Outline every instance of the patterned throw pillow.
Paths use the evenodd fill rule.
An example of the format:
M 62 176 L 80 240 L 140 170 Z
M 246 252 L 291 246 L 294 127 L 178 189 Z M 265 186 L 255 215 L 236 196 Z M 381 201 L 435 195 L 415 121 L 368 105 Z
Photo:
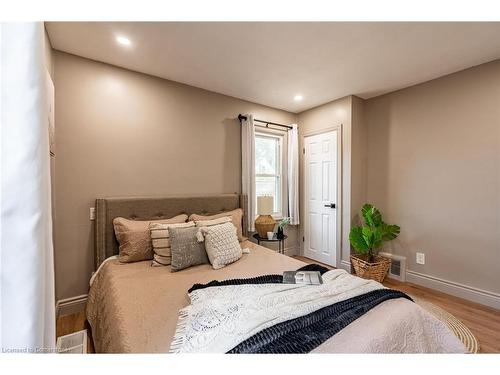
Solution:
M 192 266 L 209 263 L 204 242 L 198 242 L 196 235 L 199 229 L 197 228 L 176 228 L 170 227 L 168 231 L 170 236 L 171 254 L 171 272 L 175 272 Z
M 189 228 L 195 226 L 194 222 L 189 222 L 187 223 L 171 224 L 167 224 L 151 223 L 149 227 L 151 235 L 151 239 L 154 253 L 153 258 L 152 266 L 166 266 L 171 264 L 171 250 L 169 228 Z
M 204 240 L 207 254 L 210 262 L 214 269 L 219 269 L 242 258 L 242 250 L 239 243 L 236 229 L 232 223 L 228 222 L 223 224 L 199 228 L 197 236 L 199 242 Z
M 150 223 L 172 224 L 177 223 L 184 223 L 187 219 L 187 215 L 183 214 L 169 219 L 149 220 L 131 220 L 120 217 L 114 218 L 113 223 L 115 235 L 119 245 L 119 261 L 124 263 L 141 261 L 153 259 L 153 252 L 149 228 Z
M 197 222 L 200 221 L 212 220 L 227 217 L 231 218 L 233 224 L 237 230 L 238 240 L 241 242 L 247 239 L 243 235 L 242 226 L 243 212 L 244 211 L 240 208 L 234 210 L 220 213 L 218 214 L 207 216 L 195 214 L 190 215 L 189 220 Z

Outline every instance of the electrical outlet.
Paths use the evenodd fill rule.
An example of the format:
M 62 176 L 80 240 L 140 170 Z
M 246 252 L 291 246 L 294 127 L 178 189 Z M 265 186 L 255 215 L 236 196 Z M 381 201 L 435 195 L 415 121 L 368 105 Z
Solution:
M 92 220 L 90 221 L 95 220 L 95 209 L 94 207 L 90 207 L 89 214 L 89 219 Z
M 416 262 L 417 264 L 421 264 L 421 265 L 425 264 L 425 254 L 423 253 L 417 252 L 416 255 Z

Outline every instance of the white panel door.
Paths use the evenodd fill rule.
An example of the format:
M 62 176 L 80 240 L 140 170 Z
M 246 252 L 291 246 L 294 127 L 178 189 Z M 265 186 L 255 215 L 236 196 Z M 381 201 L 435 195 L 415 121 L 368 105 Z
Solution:
M 337 160 L 337 130 L 305 137 L 305 214 L 304 243 L 304 256 L 332 266 L 337 266 L 337 174 L 338 169 Z

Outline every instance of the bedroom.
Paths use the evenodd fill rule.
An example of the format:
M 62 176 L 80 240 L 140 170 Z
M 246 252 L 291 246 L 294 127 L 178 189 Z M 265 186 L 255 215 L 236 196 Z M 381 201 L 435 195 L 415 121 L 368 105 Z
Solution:
M 68 22 L 50 21 L 26 24 L 2 24 L 2 347 L 4 354 L 44 347 L 48 352 L 125 353 L 207 352 L 216 353 L 500 353 L 500 220 L 500 107 L 500 22 Z M 298 286 L 284 283 L 283 271 L 298 271 L 307 276 L 321 278 L 322 285 Z M 37 213 L 43 215 L 23 232 L 3 228 L 17 228 Z M 26 248 L 22 261 L 26 268 L 18 268 L 18 248 Z M 50 131 L 33 131 L 40 122 Z M 24 168 L 28 156 L 37 162 Z M 266 335 L 279 337 L 268 343 Z

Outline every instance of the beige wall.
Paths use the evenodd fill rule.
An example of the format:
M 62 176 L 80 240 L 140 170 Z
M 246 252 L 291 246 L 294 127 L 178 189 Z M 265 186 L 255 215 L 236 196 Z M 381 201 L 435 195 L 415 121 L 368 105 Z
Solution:
M 388 221 L 401 225 L 401 236 L 392 245 L 393 251 L 407 256 L 409 270 L 495 293 L 500 293 L 500 61 L 495 61 L 432 81 L 366 101 L 365 105 L 368 130 L 367 196 L 369 201 L 380 207 Z M 426 265 L 415 264 L 416 251 L 425 253 Z
M 342 217 L 341 242 L 341 257 L 344 267 L 349 268 L 346 262 L 349 262 L 350 246 L 348 240 L 351 218 L 351 137 L 352 117 L 352 104 L 353 98 L 349 96 L 300 113 L 298 117 L 300 150 L 304 147 L 304 136 L 324 131 L 333 127 L 342 125 L 342 192 L 341 213 Z M 304 208 L 304 202 L 305 198 L 303 194 L 304 190 L 304 155 L 300 152 L 300 205 L 301 223 L 304 224 L 305 217 Z M 301 224 L 299 238 L 302 239 L 304 227 Z M 299 241 L 302 249 L 303 242 Z
M 496 293 L 500 291 L 500 61 L 487 64 L 416 86 L 365 101 L 354 96 L 346 97 L 296 115 L 58 52 L 47 55 L 48 66 L 55 65 L 57 131 L 55 243 L 57 299 L 86 294 L 88 280 L 93 269 L 93 227 L 88 215 L 96 197 L 106 196 L 223 193 L 240 192 L 240 132 L 235 116 L 239 113 L 252 112 L 258 117 L 282 123 L 298 122 L 301 147 L 304 135 L 342 124 L 343 163 L 342 168 L 342 261 L 348 262 L 350 250 L 348 235 L 351 223 L 364 202 L 369 201 L 380 207 L 388 221 L 402 225 L 401 237 L 389 245 L 389 250 L 408 256 L 409 270 Z M 415 251 L 426 253 L 426 265 L 416 265 Z M 293 248 L 300 237 L 292 228 L 287 248 Z M 303 177 L 303 158 L 301 153 L 300 173 Z M 301 194 L 301 219 L 303 223 L 303 198 Z
M 361 208 L 367 201 L 367 128 L 365 112 L 365 101 L 353 95 L 351 106 L 352 117 L 351 132 L 351 206 L 351 223 L 359 224 L 359 213 Z
M 293 114 L 180 84 L 111 66 L 56 51 L 55 56 L 57 169 L 56 180 L 55 255 L 57 300 L 87 293 L 88 281 L 93 270 L 93 226 L 89 218 L 89 210 L 97 197 L 112 196 L 149 196 L 153 195 L 231 193 L 240 191 L 240 127 L 235 117 L 240 113 L 252 113 L 257 117 L 280 123 L 295 123 L 297 117 Z M 292 233 L 286 247 L 295 246 L 297 237 Z

